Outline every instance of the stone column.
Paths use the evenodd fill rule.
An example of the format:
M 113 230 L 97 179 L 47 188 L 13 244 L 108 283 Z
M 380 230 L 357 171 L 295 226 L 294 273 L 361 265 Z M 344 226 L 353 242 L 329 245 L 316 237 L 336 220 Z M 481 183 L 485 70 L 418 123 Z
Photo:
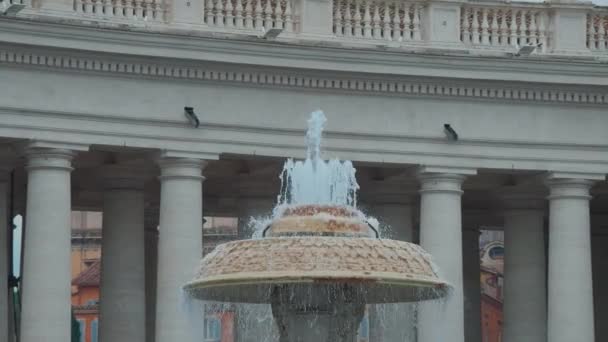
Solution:
M 460 174 L 446 173 L 421 173 L 419 177 L 421 182 L 420 245 L 431 254 L 439 269 L 439 275 L 453 286 L 452 294 L 442 303 L 420 303 L 418 315 L 419 319 L 418 342 L 435 342 L 439 341 L 464 342 L 463 273 L 462 245 L 461 186 L 466 176 Z
M 369 329 L 369 338 L 370 342 L 386 342 L 395 341 L 414 342 L 416 339 L 415 327 L 416 323 L 416 315 L 414 304 L 396 304 L 368 305 Z M 369 214 L 378 219 L 381 225 L 388 227 L 387 237 L 396 240 L 412 242 L 413 238 L 413 206 L 409 198 L 402 198 L 402 202 L 379 203 L 371 205 L 371 210 Z M 391 199 L 383 199 L 383 201 L 387 202 Z
M 27 163 L 28 179 L 25 241 L 24 250 L 23 285 L 21 320 L 21 342 L 38 342 L 42 341 L 57 342 L 69 341 L 71 328 L 71 277 L 70 256 L 71 238 L 70 215 L 71 207 L 70 176 L 73 153 L 67 150 L 39 148 L 34 148 L 27 151 Z
M 144 204 L 143 181 L 129 176 L 122 177 L 117 176 L 106 179 L 103 203 L 102 255 L 100 310 L 100 328 L 99 337 L 101 342 L 145 342 L 145 283 L 144 250 Z
M 157 205 L 147 207 L 145 211 L 145 224 L 144 228 L 145 240 L 145 258 L 146 290 L 146 342 L 155 342 L 155 325 L 156 303 L 156 291 L 158 251 L 158 211 L 159 209 Z
M 254 232 L 253 229 L 250 225 L 252 219 L 263 219 L 271 216 L 275 203 L 273 198 L 242 198 L 238 200 L 238 217 L 239 221 L 238 226 L 238 235 L 240 239 L 246 239 L 250 238 Z
M 463 229 L 463 276 L 464 300 L 465 342 L 481 342 L 481 296 L 480 273 L 479 235 L 479 230 L 475 228 Z
M 192 279 L 202 256 L 202 226 L 203 222 L 202 211 L 202 171 L 204 164 L 201 160 L 170 158 L 162 158 L 159 163 L 161 168 L 161 180 L 160 226 L 159 230 L 156 317 L 156 342 L 193 342 L 192 327 L 189 323 L 190 316 L 185 312 L 181 289 L 183 285 Z
M 9 254 L 10 248 L 9 249 L 8 232 L 9 228 L 8 224 L 10 215 L 8 211 L 9 189 L 9 180 L 8 173 L 4 171 L 0 165 L 0 341 L 9 341 L 9 313 L 8 309 L 9 301 L 8 276 L 10 255 Z
M 544 199 L 511 197 L 505 200 L 506 209 L 504 219 L 504 241 L 505 245 L 504 266 L 504 300 L 503 313 L 504 317 L 503 334 L 505 342 L 534 342 L 547 340 L 546 272 L 544 236 Z
M 589 190 L 592 184 L 590 180 L 578 179 L 551 178 L 547 183 L 550 190 L 549 201 L 549 246 L 548 289 L 548 342 L 594 342 L 594 316 L 591 262 L 590 226 Z

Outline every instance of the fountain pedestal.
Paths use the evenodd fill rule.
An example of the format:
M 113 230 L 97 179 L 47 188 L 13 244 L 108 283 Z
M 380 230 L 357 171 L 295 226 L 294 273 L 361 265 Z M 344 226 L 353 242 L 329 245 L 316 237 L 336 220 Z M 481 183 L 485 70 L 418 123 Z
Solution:
M 311 303 L 306 305 L 298 304 L 294 299 L 293 289 L 287 286 L 275 286 L 272 291 L 271 298 L 272 313 L 279 330 L 280 342 L 355 342 L 359 325 L 365 313 L 365 304 L 357 301 L 356 290 L 348 285 L 343 285 L 335 288 L 327 294 L 326 303 Z

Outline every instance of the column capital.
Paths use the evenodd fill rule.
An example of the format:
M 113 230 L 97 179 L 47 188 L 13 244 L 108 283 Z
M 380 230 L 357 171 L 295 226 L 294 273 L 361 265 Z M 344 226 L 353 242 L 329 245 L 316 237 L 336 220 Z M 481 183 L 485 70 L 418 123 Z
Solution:
M 98 169 L 98 177 L 103 180 L 103 185 L 106 190 L 143 190 L 145 181 L 154 178 L 155 174 L 152 170 L 134 168 L 130 168 L 122 166 L 104 166 Z
M 579 199 L 584 199 L 589 200 L 591 197 L 590 190 L 594 183 L 594 180 L 575 178 L 559 178 L 547 177 L 545 183 L 549 189 L 550 192 L 548 198 L 549 200 L 566 198 Z
M 504 189 L 498 193 L 499 202 L 502 204 L 502 215 L 516 215 L 522 213 L 537 211 L 544 211 L 546 208 L 546 197 L 547 195 L 545 191 L 536 193 L 535 192 L 516 190 L 508 189 Z
M 438 192 L 449 193 L 449 192 L 461 194 L 463 193 L 461 187 L 467 175 L 452 173 L 419 172 L 417 176 L 420 181 L 421 186 L 419 192 L 422 193 Z
M 202 181 L 206 178 L 201 173 L 208 164 L 207 160 L 194 159 L 188 158 L 162 157 L 158 160 L 158 164 L 161 170 L 161 174 L 159 179 L 184 178 L 197 179 Z
M 73 169 L 71 165 L 72 160 L 76 154 L 74 151 L 70 150 L 50 148 L 29 147 L 24 150 L 24 154 L 27 160 L 26 163 L 26 170 L 43 169 L 54 169 L 71 171 Z

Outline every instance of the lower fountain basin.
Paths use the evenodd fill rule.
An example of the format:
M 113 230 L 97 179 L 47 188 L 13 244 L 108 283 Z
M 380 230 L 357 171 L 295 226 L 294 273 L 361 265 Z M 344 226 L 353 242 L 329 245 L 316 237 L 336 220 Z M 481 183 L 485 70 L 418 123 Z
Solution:
M 384 239 L 320 236 L 298 236 L 294 237 L 274 237 L 261 239 L 234 241 L 220 245 L 203 259 L 197 277 L 183 287 L 189 295 L 199 299 L 213 301 L 251 303 L 271 303 L 273 291 L 280 287 L 290 287 L 290 301 L 304 307 L 312 306 L 318 309 L 329 302 L 376 303 L 390 303 L 416 301 L 438 298 L 446 295 L 449 285 L 438 277 L 428 254 L 417 245 L 406 242 Z

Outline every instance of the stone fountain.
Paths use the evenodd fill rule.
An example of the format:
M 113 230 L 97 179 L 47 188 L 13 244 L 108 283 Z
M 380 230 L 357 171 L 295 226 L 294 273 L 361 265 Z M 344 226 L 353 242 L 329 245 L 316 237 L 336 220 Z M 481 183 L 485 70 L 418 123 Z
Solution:
M 271 220 L 260 227 L 258 238 L 230 242 L 220 245 L 202 260 L 196 277 L 183 287 L 189 296 L 200 300 L 234 303 L 265 303 L 271 305 L 273 317 L 277 325 L 281 342 L 310 341 L 353 342 L 367 304 L 411 302 L 439 298 L 447 294 L 450 285 L 439 278 L 429 255 L 419 246 L 411 243 L 379 238 L 377 221 L 368 218 L 356 208 L 356 194 L 358 187 L 352 162 L 335 160 L 325 161 L 320 158 L 320 146 L 322 130 L 326 119 L 321 111 L 312 113 L 307 134 L 308 154 L 304 161 L 287 161 L 281 176 L 282 188 Z

